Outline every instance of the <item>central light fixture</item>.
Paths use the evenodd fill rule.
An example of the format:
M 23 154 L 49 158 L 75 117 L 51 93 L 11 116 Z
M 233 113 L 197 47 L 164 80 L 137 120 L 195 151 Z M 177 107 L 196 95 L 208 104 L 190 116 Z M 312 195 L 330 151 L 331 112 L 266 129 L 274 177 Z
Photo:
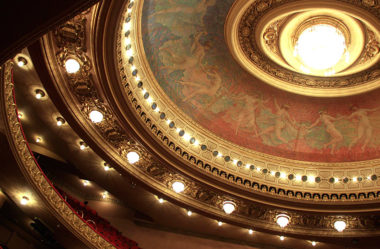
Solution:
M 223 204 L 223 209 L 226 214 L 230 214 L 235 211 L 236 205 L 234 202 L 230 201 L 224 201 Z
M 334 222 L 334 228 L 339 232 L 343 232 L 345 230 L 346 226 L 346 222 L 342 220 L 338 220 Z
M 276 223 L 282 228 L 286 227 L 288 224 L 290 220 L 290 217 L 288 215 L 284 214 L 280 214 L 276 216 Z
M 177 193 L 183 192 L 185 188 L 185 187 L 184 183 L 179 181 L 175 181 L 172 185 L 173 190 Z
M 347 48 L 344 34 L 337 28 L 328 24 L 316 24 L 305 29 L 299 36 L 294 49 L 294 55 L 299 57 L 302 62 L 301 70 L 306 73 L 310 73 L 310 70 L 325 70 L 325 76 L 331 75 L 335 73 L 333 68 L 342 58 L 342 57 L 346 53 Z

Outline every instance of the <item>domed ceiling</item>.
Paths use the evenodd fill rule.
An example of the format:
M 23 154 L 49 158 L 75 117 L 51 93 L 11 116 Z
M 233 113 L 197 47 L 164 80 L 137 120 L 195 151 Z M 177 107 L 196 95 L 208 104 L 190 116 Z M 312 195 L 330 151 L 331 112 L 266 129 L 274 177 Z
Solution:
M 227 44 L 225 25 L 231 8 L 234 4 L 235 0 L 171 0 L 161 1 L 145 0 L 141 26 L 144 50 L 152 72 L 160 87 L 180 111 L 192 119 L 193 123 L 200 124 L 201 128 L 225 140 L 242 147 L 264 154 L 296 160 L 318 162 L 349 162 L 375 159 L 380 157 L 380 104 L 378 103 L 379 89 L 346 97 L 332 97 L 328 94 L 320 97 L 305 96 L 276 88 L 269 85 L 257 75 L 247 71 L 236 61 Z M 261 1 L 264 5 L 260 7 L 263 11 L 257 15 L 264 15 L 271 10 L 270 6 L 286 1 Z M 337 88 L 337 92 L 349 93 L 351 88 Z M 317 77 L 318 80 L 332 80 L 335 76 L 329 77 Z M 377 35 L 375 35 L 372 45 L 378 48 Z M 370 67 L 369 71 L 376 75 L 376 65 Z M 347 78 L 359 77 L 358 74 L 349 74 Z M 368 1 L 364 1 L 364 8 L 370 8 Z M 367 23 L 362 20 L 354 19 L 358 22 Z M 302 78 L 304 74 L 294 73 Z M 368 35 L 364 39 L 368 42 Z M 273 60 L 269 64 L 274 65 Z

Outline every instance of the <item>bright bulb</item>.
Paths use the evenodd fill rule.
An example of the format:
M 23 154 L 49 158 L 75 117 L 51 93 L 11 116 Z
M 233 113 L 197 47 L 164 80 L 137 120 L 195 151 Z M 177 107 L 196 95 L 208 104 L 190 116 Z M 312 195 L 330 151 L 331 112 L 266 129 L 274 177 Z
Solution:
M 42 142 L 42 140 L 39 136 L 38 138 L 37 136 L 36 141 L 38 143 Z
M 251 229 L 250 228 L 248 232 L 251 236 L 253 234 L 253 230 Z
M 83 180 L 83 185 L 86 186 L 90 185 L 90 182 L 87 180 Z
M 301 181 L 302 177 L 301 175 L 296 175 L 296 179 L 297 181 Z
M 104 170 L 107 171 L 111 170 L 110 169 L 110 167 L 108 166 L 104 166 Z
M 282 241 L 286 238 L 284 236 L 280 236 L 280 240 Z
M 92 122 L 94 123 L 98 123 L 102 121 L 104 116 L 103 115 L 102 113 L 96 110 L 94 110 L 90 112 L 89 116 Z
M 177 181 L 173 183 L 172 186 L 173 190 L 177 193 L 179 193 L 183 191 L 184 191 L 185 187 L 184 183 Z
M 20 204 L 25 205 L 27 205 L 29 202 L 29 198 L 25 196 L 24 195 L 20 201 Z
M 315 241 L 313 241 L 311 242 L 312 246 L 316 246 L 317 242 Z
M 60 120 L 57 121 L 57 126 L 62 126 L 63 122 Z
M 233 211 L 234 213 L 234 211 L 236 207 L 235 203 L 231 201 L 227 201 L 223 202 L 223 210 L 224 210 L 226 214 L 231 214 Z
M 78 72 L 80 68 L 80 65 L 78 61 L 74 59 L 68 59 L 67 61 L 66 59 L 65 66 L 67 73 L 72 74 Z
M 42 98 L 42 94 L 40 93 L 36 93 L 35 98 L 37 99 L 41 99 Z
M 81 150 L 85 150 L 86 146 L 83 144 L 81 144 L 80 147 Z
M 191 136 L 190 138 L 190 135 L 187 133 L 184 134 L 184 139 L 186 140 L 190 140 Z
M 160 199 L 159 197 L 158 202 L 162 204 L 164 201 L 161 197 Z
M 105 199 L 108 197 L 108 192 L 107 191 L 102 194 L 102 198 Z
M 137 160 L 138 162 L 140 157 L 139 154 L 133 151 L 129 152 L 127 155 L 127 159 L 130 164 L 133 164 L 137 162 Z
M 218 221 L 218 226 L 222 226 L 224 224 L 220 221 Z
M 191 216 L 192 215 L 192 211 L 188 210 L 187 213 L 188 216 Z
M 341 31 L 335 27 L 325 24 L 317 24 L 319 25 L 314 25 L 304 30 L 300 35 L 298 39 L 297 43 L 295 47 L 295 55 L 298 55 L 306 67 L 317 70 L 323 70 L 328 69 L 336 65 L 345 53 L 346 49 L 346 43 L 345 38 Z
M 342 220 L 337 220 L 339 221 L 335 221 L 334 224 L 334 228 L 339 232 L 343 232 L 344 229 L 345 231 L 346 226 L 346 222 Z
M 315 176 L 308 176 L 309 181 L 312 183 L 316 182 L 315 181 Z
M 288 216 L 284 214 L 281 214 L 277 216 L 276 223 L 282 228 L 286 227 L 288 225 L 289 221 L 289 216 Z

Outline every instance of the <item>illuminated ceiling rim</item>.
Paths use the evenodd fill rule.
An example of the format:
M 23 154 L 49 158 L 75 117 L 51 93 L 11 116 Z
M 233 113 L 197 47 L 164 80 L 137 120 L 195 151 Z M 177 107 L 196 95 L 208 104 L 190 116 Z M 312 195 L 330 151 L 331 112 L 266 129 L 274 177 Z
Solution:
M 252 173 L 242 167 L 242 172 L 234 165 L 225 161 L 224 158 L 204 157 L 200 149 L 195 150 L 192 144 L 185 142 L 177 132 L 168 126 L 167 118 L 177 124 L 181 124 L 184 131 L 189 132 L 192 136 L 188 137 L 202 138 L 211 137 L 215 146 L 215 150 L 222 151 L 217 149 L 220 144 L 225 148 L 233 148 L 229 150 L 222 150 L 223 155 L 227 155 L 231 158 L 230 162 L 233 162 L 233 155 L 243 155 L 244 158 L 250 158 L 254 155 L 258 155 L 259 159 L 251 160 L 258 165 L 264 165 L 259 167 L 274 171 L 278 171 L 283 168 L 288 172 L 305 172 L 300 175 L 315 170 L 317 167 L 318 171 L 310 174 L 319 175 L 319 171 L 328 176 L 325 183 L 336 191 L 348 191 L 343 187 L 328 183 L 329 179 L 335 176 L 339 178 L 346 176 L 352 177 L 353 171 L 362 172 L 376 172 L 377 167 L 379 160 L 375 160 L 351 163 L 319 163 L 303 162 L 280 158 L 274 161 L 272 156 L 251 151 L 247 153 L 247 149 L 241 148 L 215 136 L 195 123 L 178 109 L 166 95 L 165 95 L 155 79 L 146 60 L 141 37 L 135 30 L 141 31 L 141 11 L 143 4 L 140 0 L 137 15 L 130 18 L 128 25 L 132 27 L 128 35 L 127 49 L 121 51 L 124 58 L 123 69 L 128 68 L 132 68 L 128 75 L 135 80 L 135 84 L 130 85 L 132 91 L 134 92 L 140 106 L 144 107 L 144 115 L 148 116 L 151 121 L 155 120 L 155 126 L 160 127 L 160 131 L 165 131 L 165 135 L 177 144 L 187 147 L 186 152 L 193 154 L 207 162 L 213 161 L 211 165 L 218 165 L 220 170 L 224 170 L 244 179 L 248 176 L 252 179 L 258 179 L 271 185 L 283 186 L 287 185 L 290 186 L 291 182 L 279 184 L 278 179 L 270 175 Z M 300 185 L 291 187 L 303 191 L 303 189 L 315 190 L 315 187 L 303 183 Z M 129 61 L 130 51 L 133 51 L 133 67 Z M 125 39 L 124 34 L 121 34 L 121 41 L 122 47 L 125 43 Z M 315 166 L 312 168 L 305 168 L 309 165 Z M 160 117 L 163 112 L 165 116 L 161 119 Z M 143 85 L 139 86 L 139 81 L 143 82 Z M 330 169 L 333 164 L 336 168 Z M 132 43 L 137 39 L 137 44 Z M 321 189 L 326 189 L 326 185 Z M 229 168 L 231 164 L 232 169 Z M 241 149 L 240 151 L 235 148 Z
M 335 97 L 348 96 L 366 92 L 378 88 L 377 79 L 380 75 L 380 70 L 377 66 L 373 66 L 380 56 L 378 52 L 374 59 L 368 62 L 368 66 L 372 66 L 370 69 L 349 76 L 333 77 L 329 81 L 328 77 L 318 77 L 308 76 L 290 71 L 269 61 L 266 56 L 256 49 L 254 44 L 249 45 L 249 41 L 242 43 L 246 27 L 244 23 L 248 23 L 254 26 L 257 20 L 247 19 L 249 11 L 256 11 L 259 13 L 254 15 L 257 18 L 274 8 L 273 12 L 270 16 L 274 16 L 284 14 L 284 12 L 292 13 L 295 9 L 318 8 L 323 5 L 332 8 L 340 9 L 344 6 L 343 11 L 360 17 L 363 22 L 369 25 L 379 40 L 379 23 L 369 10 L 365 3 L 359 3 L 352 1 L 320 1 L 316 2 L 292 1 L 286 1 L 266 3 L 253 0 L 250 1 L 238 0 L 234 4 L 229 13 L 225 27 L 225 34 L 227 43 L 233 56 L 239 64 L 249 72 L 269 84 L 283 90 L 307 96 L 324 97 Z M 358 84 L 358 82 L 365 82 L 365 84 Z M 359 68 L 366 68 L 360 65 Z M 264 23 L 269 22 L 267 19 Z
M 332 222 L 343 215 L 334 215 L 326 216 L 322 219 L 327 223 L 320 224 L 321 228 L 310 227 L 309 225 L 305 224 L 298 226 L 296 221 L 301 221 L 302 215 L 297 213 L 293 216 L 293 212 L 285 212 L 292 215 L 294 221 L 295 227 L 290 227 L 290 230 L 279 229 L 275 224 L 274 220 L 271 220 L 273 215 L 282 211 L 278 210 L 274 212 L 269 212 L 269 214 L 266 218 L 262 223 L 262 227 L 266 229 L 272 228 L 268 223 L 273 224 L 274 230 L 284 232 L 292 233 L 309 234 L 322 236 L 326 236 L 326 231 L 328 231 L 328 236 L 336 236 L 337 234 L 341 235 L 333 229 Z M 358 216 L 347 217 L 348 225 L 348 229 L 343 236 L 356 236 L 364 233 L 360 229 L 359 219 L 363 219 L 368 220 L 368 217 Z M 10 108 L 12 108 L 8 114 L 7 118 L 12 118 L 12 120 L 17 120 L 17 112 L 13 110 L 17 106 L 11 101 L 12 97 L 11 95 L 7 95 L 5 99 L 7 100 L 6 104 L 8 104 Z M 232 217 L 226 217 L 226 219 L 234 222 L 238 222 L 241 224 L 252 225 L 252 223 L 248 221 L 244 215 L 244 217 L 238 216 L 245 211 L 242 206 L 240 214 Z M 93 128 L 100 129 L 100 125 L 88 125 L 88 117 L 84 119 L 84 123 Z M 22 134 L 20 129 L 12 129 L 15 127 L 9 127 L 9 130 L 18 134 L 18 135 Z M 40 177 L 43 173 L 33 171 L 30 175 Z M 167 189 L 162 192 L 168 195 L 173 195 L 172 191 Z M 54 68 L 62 71 L 61 65 L 53 64 L 59 67 Z M 14 145 L 21 146 L 27 146 L 21 142 Z M 30 163 L 30 157 L 26 157 L 29 161 L 23 163 Z M 55 53 L 51 58 L 57 59 Z M 173 196 L 180 197 L 185 197 L 182 195 L 175 195 Z M 222 210 L 216 213 L 219 214 L 224 212 Z M 315 215 L 320 219 L 320 214 Z M 223 198 L 229 198 L 229 196 L 223 196 Z M 315 216 L 311 221 L 311 222 L 315 221 Z M 78 116 L 82 113 L 78 112 Z M 11 123 L 17 124 L 17 122 L 13 122 Z M 132 167 L 134 165 L 126 165 Z M 73 105 L 78 104 L 76 103 L 72 103 Z M 25 152 L 24 156 L 28 154 Z M 259 225 L 258 222 L 254 224 Z M 46 36 L 45 39 L 49 39 Z M 101 98 L 97 99 L 101 101 Z M 156 181 L 159 182 L 159 179 Z M 44 186 L 44 183 L 41 184 Z M 48 66 L 52 66 L 51 64 Z M 62 84 L 65 82 L 61 82 Z M 221 199 L 218 203 L 220 203 Z

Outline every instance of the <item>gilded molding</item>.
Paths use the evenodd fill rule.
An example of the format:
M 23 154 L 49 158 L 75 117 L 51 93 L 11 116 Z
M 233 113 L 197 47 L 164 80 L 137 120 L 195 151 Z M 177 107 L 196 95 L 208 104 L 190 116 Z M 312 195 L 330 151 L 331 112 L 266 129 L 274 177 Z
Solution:
M 380 77 L 380 66 L 375 64 L 367 70 L 353 74 L 344 76 L 328 77 L 318 77 L 297 73 L 273 63 L 260 49 L 257 44 L 255 31 L 259 21 L 263 16 L 271 10 L 278 8 L 287 3 L 293 3 L 298 1 L 290 0 L 285 0 L 281 1 L 252 1 L 252 3 L 246 10 L 240 19 L 237 36 L 242 50 L 248 60 L 263 72 L 269 76 L 284 82 L 294 85 L 306 88 L 319 89 L 341 89 L 354 87 L 372 82 Z M 368 39 L 365 50 L 362 54 L 361 58 L 359 58 L 360 64 L 364 64 L 374 57 L 378 54 L 378 42 L 376 45 L 376 39 L 373 31 L 366 27 Z M 273 52 L 277 54 L 279 50 L 277 43 L 272 40 L 278 39 L 278 29 L 280 28 L 277 21 L 271 25 L 265 33 L 263 38 Z M 362 5 L 356 1 L 342 1 L 347 3 L 354 4 L 359 7 L 363 8 L 364 3 Z M 307 95 L 313 95 L 311 90 Z M 380 15 L 377 13 L 376 17 L 380 18 Z
M 83 220 L 77 214 L 62 198 L 49 181 L 38 166 L 25 138 L 22 131 L 22 127 L 17 115 L 17 108 L 14 99 L 14 86 L 12 80 L 12 63 L 9 62 L 4 65 L 2 87 L 4 91 L 4 97 L 5 103 L 3 103 L 6 115 L 6 131 L 11 148 L 20 168 L 24 175 L 31 183 L 36 191 L 53 213 L 67 228 L 88 245 L 94 248 L 116 248 L 97 233 Z
M 283 231 L 272 221 L 281 210 L 225 193 L 209 186 L 189 178 L 158 162 L 145 148 L 136 144 L 133 140 L 128 138 L 127 132 L 122 129 L 108 104 L 101 98 L 95 85 L 92 80 L 95 74 L 92 68 L 88 70 L 84 68 L 84 75 L 80 71 L 78 76 L 67 76 L 67 82 L 59 82 L 65 87 L 71 89 L 70 93 L 79 103 L 77 114 L 82 115 L 84 120 L 88 120 L 88 114 L 92 107 L 98 108 L 104 112 L 105 119 L 102 123 L 93 125 L 100 135 L 102 140 L 107 142 L 113 147 L 108 151 L 118 151 L 119 161 L 124 163 L 120 165 L 130 172 L 135 173 L 134 176 L 143 181 L 148 180 L 151 187 L 156 188 L 167 195 L 188 205 L 216 216 L 221 216 L 248 226 L 254 224 L 261 228 L 268 228 L 278 231 Z M 172 141 L 170 137 L 166 135 L 166 131 L 160 129 L 160 125 L 156 123 L 157 118 L 153 117 L 142 103 L 132 87 L 134 77 L 127 67 L 130 63 L 123 61 L 120 36 L 117 41 L 117 58 L 121 81 L 131 105 L 136 111 L 143 124 L 147 126 L 164 146 L 198 168 L 211 171 L 211 165 L 202 161 Z M 252 191 L 280 198 L 285 197 L 300 200 L 305 196 L 305 200 L 311 200 L 315 194 L 319 195 L 322 201 L 338 202 L 338 195 L 329 193 L 320 194 L 298 191 L 286 191 L 254 182 L 240 180 L 231 173 L 216 168 L 218 177 L 227 178 L 228 182 L 235 183 L 235 179 L 244 189 L 251 187 Z M 285 212 L 292 216 L 292 225 L 284 231 L 289 232 L 295 231 L 305 234 L 323 235 L 327 231 L 333 236 L 339 233 L 331 230 L 331 222 L 338 216 L 330 215 L 322 216 L 315 214 L 310 214 L 286 210 Z M 374 217 L 352 216 L 353 221 L 349 225 L 349 230 L 344 236 L 350 236 L 361 232 L 358 220 L 370 220 Z M 221 204 L 226 200 L 232 200 L 238 204 L 238 210 L 227 218 L 221 209 Z M 180 194 L 176 194 L 169 190 L 172 182 L 179 179 L 186 183 L 186 190 Z M 140 155 L 141 160 L 133 165 L 127 163 L 125 155 L 132 150 L 137 151 Z M 76 90 L 76 78 L 84 76 L 80 79 L 87 82 L 85 92 Z M 106 131 L 111 128 L 116 130 L 116 140 L 109 136 Z M 318 231 L 310 228 L 310 224 L 318 224 Z M 60 55 L 55 58 L 47 58 L 51 60 L 55 60 L 59 65 Z M 367 229 L 377 230 L 375 224 Z M 59 52 L 69 47 L 58 47 Z M 310 217 L 307 221 L 303 220 L 305 216 Z M 51 40 L 53 35 L 49 34 Z M 61 63 L 61 70 L 64 70 Z M 374 195 L 373 199 L 378 198 Z

